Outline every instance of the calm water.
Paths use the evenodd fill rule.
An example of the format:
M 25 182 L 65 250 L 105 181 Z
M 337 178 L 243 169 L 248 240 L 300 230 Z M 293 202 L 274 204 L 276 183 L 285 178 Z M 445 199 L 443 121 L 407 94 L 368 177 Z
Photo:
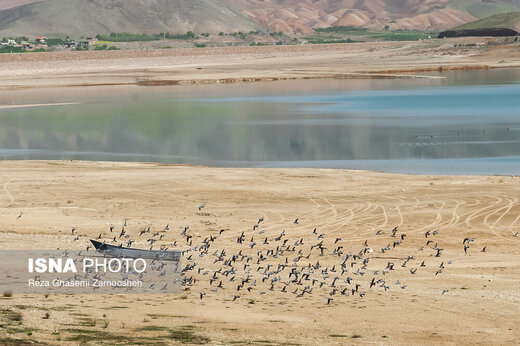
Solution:
M 503 70 L 453 72 L 445 74 L 431 74 L 434 78 L 410 80 L 312 80 L 233 85 L 147 88 L 139 87 L 60 88 L 41 90 L 8 91 L 0 93 L 0 104 L 75 103 L 70 105 L 42 106 L 0 110 L 0 159 L 65 159 L 150 161 L 203 164 L 218 166 L 355 168 L 408 173 L 447 174 L 520 174 L 520 70 Z

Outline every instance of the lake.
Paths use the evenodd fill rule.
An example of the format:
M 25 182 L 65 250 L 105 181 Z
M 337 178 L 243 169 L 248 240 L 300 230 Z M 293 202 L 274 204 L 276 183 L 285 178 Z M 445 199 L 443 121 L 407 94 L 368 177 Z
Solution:
M 411 79 L 316 80 L 268 82 L 247 84 L 155 87 L 83 87 L 1 91 L 0 105 L 33 105 L 16 108 L 0 108 L 0 159 L 65 159 L 162 162 L 199 164 L 215 166 L 348 168 L 419 174 L 491 174 L 520 175 L 520 69 L 477 70 L 427 74 L 429 78 Z

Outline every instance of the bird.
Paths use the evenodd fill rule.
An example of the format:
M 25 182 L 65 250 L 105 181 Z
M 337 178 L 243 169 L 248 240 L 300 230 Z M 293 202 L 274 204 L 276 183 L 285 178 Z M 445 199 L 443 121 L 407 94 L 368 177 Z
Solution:
M 447 289 L 443 289 L 442 293 L 443 295 L 449 292 L 449 290 Z
M 20 212 L 17 218 L 17 220 L 21 218 L 23 214 L 23 212 Z
M 198 208 L 199 212 L 200 211 L 205 207 L 205 204 L 200 204 Z
M 468 244 L 472 242 L 474 242 L 474 238 L 472 238 L 467 237 L 465 238 L 464 238 L 463 243 L 464 245 L 467 241 Z
M 482 250 L 480 251 L 484 253 L 486 252 L 486 250 L 487 246 L 484 246 Z
M 298 220 L 300 219 L 296 218 L 293 222 L 294 224 L 298 224 Z

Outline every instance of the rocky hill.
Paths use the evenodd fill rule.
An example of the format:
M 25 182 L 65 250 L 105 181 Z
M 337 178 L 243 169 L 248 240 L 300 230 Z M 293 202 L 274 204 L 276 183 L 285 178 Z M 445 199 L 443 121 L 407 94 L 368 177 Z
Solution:
M 121 32 L 144 33 L 157 33 L 161 32 L 182 33 L 189 31 L 204 32 L 224 32 L 247 31 L 261 29 L 261 26 L 243 14 L 231 8 L 221 0 L 46 0 L 8 9 L 0 12 L 0 33 L 12 35 L 52 35 L 57 34 L 80 35 L 86 36 L 100 33 Z
M 420 30 L 435 29 L 445 29 L 473 21 L 478 18 L 494 14 L 520 10 L 520 0 L 374 0 L 226 0 L 230 6 L 239 10 L 257 22 L 275 31 L 308 33 L 314 28 L 320 28 L 332 26 L 360 26 L 378 29 L 416 29 Z
M 516 12 L 513 12 L 496 15 L 488 17 L 475 21 L 453 28 L 456 30 L 487 29 L 490 28 L 503 28 L 515 30 L 520 32 L 520 11 Z

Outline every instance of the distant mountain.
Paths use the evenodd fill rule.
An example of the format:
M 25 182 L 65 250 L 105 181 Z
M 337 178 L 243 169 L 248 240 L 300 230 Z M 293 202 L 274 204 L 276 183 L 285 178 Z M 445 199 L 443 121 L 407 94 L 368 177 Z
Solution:
M 261 30 L 261 26 L 219 0 L 46 0 L 8 9 L 0 12 L 0 33 L 12 35 L 52 35 L 56 34 L 83 35 L 83 36 L 114 32 L 149 33 L 169 32 L 174 33 L 183 33 L 188 31 L 205 32 L 226 32 Z
M 479 18 L 493 14 L 520 10 L 520 0 L 226 0 L 230 6 L 241 11 L 255 21 L 275 31 L 309 33 L 314 28 L 320 28 L 332 26 L 359 26 L 382 29 L 387 26 L 391 29 L 442 29 L 449 28 L 469 22 Z
M 501 13 L 520 11 L 520 0 L 41 0 L 0 0 L 0 8 L 10 8 L 0 12 L 0 34 L 51 35 L 51 34 L 90 35 L 113 32 L 150 33 L 166 32 L 179 33 L 191 30 L 198 32 L 223 32 L 247 31 L 268 28 L 272 31 L 282 31 L 286 33 L 311 33 L 313 29 L 334 26 L 358 26 L 380 29 L 386 28 L 397 29 L 442 30 L 455 27 L 488 16 Z

